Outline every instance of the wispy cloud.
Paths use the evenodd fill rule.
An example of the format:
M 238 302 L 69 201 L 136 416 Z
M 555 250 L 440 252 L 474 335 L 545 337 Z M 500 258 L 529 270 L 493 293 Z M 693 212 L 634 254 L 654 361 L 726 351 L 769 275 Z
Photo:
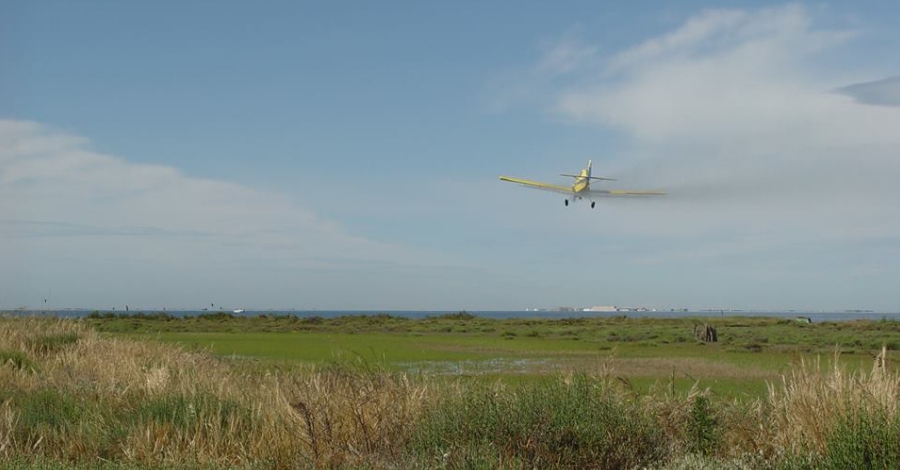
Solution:
M 549 91 L 568 82 L 570 78 L 593 68 L 598 62 L 600 56 L 598 47 L 585 43 L 576 29 L 558 37 L 542 41 L 539 46 L 542 55 L 536 63 L 498 74 L 489 82 L 489 108 L 495 111 L 502 111 L 512 106 L 524 104 L 544 106 L 552 96 Z
M 216 240 L 245 241 L 249 243 L 282 242 L 297 250 L 297 255 L 329 253 L 337 257 L 380 257 L 384 247 L 367 240 L 345 234 L 334 224 L 292 204 L 286 197 L 227 182 L 188 176 L 171 167 L 141 164 L 91 151 L 86 140 L 30 122 L 0 121 L 0 192 L 0 217 L 5 225 L 29 222 L 31 234 L 43 227 L 60 234 L 59 226 L 81 227 L 92 233 L 105 232 L 109 235 L 140 233 L 163 236 L 173 233 L 205 234 L 213 244 Z
M 531 69 L 531 75 L 551 79 L 573 73 L 583 69 L 594 61 L 598 54 L 598 47 L 586 44 L 575 34 L 568 34 L 560 38 L 546 41 L 541 45 L 542 57 Z
M 719 36 L 721 41 L 732 34 L 735 27 L 746 21 L 747 13 L 733 10 L 710 10 L 691 18 L 682 26 L 676 30 L 658 37 L 649 39 L 638 45 L 615 55 L 609 62 L 609 67 L 613 71 L 636 66 L 650 61 L 662 59 L 670 59 L 673 55 L 686 56 L 708 41 L 710 36 Z
M 281 285 L 308 279 L 296 286 L 296 300 L 307 304 L 327 304 L 327 298 L 349 291 L 372 294 L 371 288 L 362 285 L 364 277 L 387 273 L 411 275 L 440 266 L 461 266 L 443 257 L 351 234 L 337 224 L 293 202 L 288 196 L 229 182 L 189 176 L 173 167 L 141 164 L 92 151 L 88 139 L 32 122 L 0 119 L 0 256 L 4 261 L 4 301 L 9 302 L 36 284 L 67 284 L 74 290 L 88 288 L 90 276 L 63 282 L 57 272 L 71 272 L 73 264 L 88 273 L 101 269 L 114 269 L 137 284 L 153 284 L 155 276 L 169 276 L 175 280 L 189 272 L 179 291 L 150 298 L 159 305 L 200 301 L 203 294 L 192 297 L 189 290 L 208 291 L 212 285 L 252 288 L 265 292 L 269 283 Z M 308 272 L 349 272 L 345 282 L 309 283 Z M 270 307 L 273 301 L 244 293 L 244 301 Z M 277 302 L 288 302 L 284 293 Z

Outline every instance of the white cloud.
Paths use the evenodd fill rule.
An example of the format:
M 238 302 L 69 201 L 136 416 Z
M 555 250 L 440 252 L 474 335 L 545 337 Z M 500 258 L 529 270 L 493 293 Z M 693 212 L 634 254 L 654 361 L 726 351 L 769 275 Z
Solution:
M 137 228 L 164 233 L 187 232 L 235 241 L 250 236 L 256 241 L 277 241 L 281 232 L 296 231 L 306 240 L 333 241 L 311 248 L 296 244 L 304 252 L 344 257 L 349 247 L 352 257 L 375 255 L 370 242 L 343 234 L 337 227 L 308 211 L 295 207 L 285 197 L 255 190 L 232 183 L 187 176 L 169 166 L 137 164 L 88 150 L 86 139 L 68 135 L 33 123 L 0 120 L 0 181 L 2 188 L 0 215 L 5 224 L 24 222 L 32 225 L 43 223 L 93 227 L 114 234 Z
M 740 227 L 783 224 L 796 228 L 801 220 L 812 229 L 847 235 L 854 230 L 841 225 L 867 226 L 884 235 L 899 234 L 893 203 L 900 198 L 894 179 L 900 172 L 900 109 L 862 105 L 848 97 L 830 92 L 826 85 L 832 78 L 818 75 L 819 67 L 813 67 L 817 54 L 853 38 L 853 31 L 815 29 L 806 9 L 796 5 L 758 11 L 710 11 L 689 19 L 681 28 L 615 55 L 604 73 L 594 77 L 591 85 L 567 88 L 558 92 L 555 111 L 570 119 L 618 128 L 632 138 L 636 155 L 644 156 L 644 177 L 671 190 L 674 204 L 680 204 L 679 197 L 690 197 L 678 211 L 681 219 L 707 227 L 725 224 Z M 633 160 L 619 165 L 638 165 Z
M 366 277 L 400 278 L 439 266 L 460 267 L 459 263 L 426 253 L 349 234 L 337 224 L 295 204 L 289 197 L 228 182 L 189 176 L 172 167 L 134 163 L 90 150 L 87 139 L 31 122 L 0 119 L 0 259 L 4 259 L 2 305 L 29 303 L 26 292 L 45 285 L 68 286 L 70 303 L 89 302 L 104 289 L 101 270 L 117 272 L 107 294 L 114 299 L 121 279 L 130 278 L 129 295 L 152 305 L 202 304 L 210 293 L 259 306 L 288 305 L 295 301 L 303 305 L 351 306 L 362 302 L 361 296 L 378 294 L 365 284 Z M 317 282 L 313 273 L 346 273 L 330 283 Z M 265 298 L 274 285 L 283 290 L 278 298 Z M 170 291 L 162 294 L 153 286 L 161 282 Z M 258 290 L 250 295 L 227 290 Z M 78 291 L 94 292 L 94 296 L 79 297 Z M 294 286 L 294 293 L 284 292 L 285 286 Z M 74 272 L 83 272 L 83 276 L 67 278 Z
M 630 143 L 629 152 L 604 163 L 604 174 L 621 178 L 617 184 L 668 190 L 669 196 L 656 200 L 601 202 L 603 215 L 583 218 L 580 230 L 609 238 L 615 234 L 639 237 L 642 253 L 631 258 L 636 266 L 667 268 L 707 267 L 723 276 L 740 271 L 757 279 L 791 271 L 810 280 L 826 276 L 835 281 L 851 271 L 858 276 L 898 273 L 900 232 L 897 204 L 900 199 L 896 176 L 900 174 L 900 107 L 866 105 L 834 91 L 842 77 L 862 74 L 832 66 L 830 52 L 851 46 L 858 30 L 817 28 L 815 19 L 805 7 L 796 4 L 761 10 L 711 10 L 697 14 L 675 29 L 606 58 L 600 67 L 596 56 L 566 68 L 577 71 L 569 84 L 542 90 L 552 97 L 551 113 L 576 123 L 618 130 Z M 838 254 L 853 253 L 841 261 L 847 269 L 822 263 Z M 886 292 L 885 302 L 897 295 Z M 856 270 L 853 266 L 877 267 Z

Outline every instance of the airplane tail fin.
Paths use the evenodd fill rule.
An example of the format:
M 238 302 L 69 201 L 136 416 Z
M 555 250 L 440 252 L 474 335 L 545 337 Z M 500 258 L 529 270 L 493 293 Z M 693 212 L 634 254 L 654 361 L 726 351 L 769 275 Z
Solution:
M 592 160 L 588 160 L 586 168 L 582 170 L 580 175 L 568 174 L 560 174 L 560 176 L 572 177 L 577 179 L 582 178 L 586 179 L 589 183 L 590 180 L 595 180 L 616 181 L 616 179 L 610 178 L 600 177 L 596 177 L 592 176 Z

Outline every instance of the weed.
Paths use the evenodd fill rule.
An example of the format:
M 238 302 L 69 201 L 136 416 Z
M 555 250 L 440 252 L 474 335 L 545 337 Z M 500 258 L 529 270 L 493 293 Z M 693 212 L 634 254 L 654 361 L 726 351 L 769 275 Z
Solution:
M 707 397 L 702 395 L 698 395 L 693 398 L 689 418 L 687 422 L 687 432 L 689 439 L 689 448 L 690 452 L 705 456 L 711 455 L 715 449 L 717 444 L 717 423 L 711 410 L 709 401 Z
M 38 354 L 47 354 L 59 351 L 64 348 L 77 342 L 79 338 L 78 334 L 74 333 L 60 333 L 56 334 L 46 334 L 31 338 L 28 342 L 28 346 L 30 350 Z
M 8 350 L 0 350 L 0 365 L 11 364 L 15 369 L 22 370 L 31 370 L 35 368 L 35 364 L 24 352 Z
M 443 459 L 450 468 L 468 468 L 474 462 L 484 468 L 495 468 L 506 463 L 513 467 L 542 468 L 630 468 L 655 462 L 664 457 L 665 439 L 648 416 L 617 392 L 609 381 L 577 373 L 572 376 L 511 391 L 500 388 L 469 389 L 462 394 L 446 400 L 422 419 L 414 435 L 412 449 L 429 460 Z
M 85 403 L 80 403 L 77 398 L 54 389 L 40 389 L 27 392 L 14 392 L 0 401 L 10 400 L 11 404 L 18 410 L 18 418 L 23 430 L 48 427 L 60 430 L 78 420 L 86 411 Z
M 891 469 L 896 467 L 900 461 L 900 417 L 888 413 L 882 410 L 872 411 L 862 410 L 854 415 L 840 417 L 833 431 L 826 441 L 825 452 L 817 466 L 820 468 L 837 470 L 851 468 L 882 469 Z

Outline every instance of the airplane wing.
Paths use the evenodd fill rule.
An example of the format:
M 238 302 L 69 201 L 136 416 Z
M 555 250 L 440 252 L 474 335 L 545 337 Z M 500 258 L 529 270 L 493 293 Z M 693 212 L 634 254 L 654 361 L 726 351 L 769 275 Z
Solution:
M 664 195 L 667 193 L 660 191 L 631 190 L 590 190 L 582 192 L 588 196 L 641 196 Z
M 502 176 L 500 176 L 500 180 L 510 182 L 517 183 L 532 188 L 556 192 L 571 195 L 573 192 L 571 187 L 538 182 L 524 179 Z

